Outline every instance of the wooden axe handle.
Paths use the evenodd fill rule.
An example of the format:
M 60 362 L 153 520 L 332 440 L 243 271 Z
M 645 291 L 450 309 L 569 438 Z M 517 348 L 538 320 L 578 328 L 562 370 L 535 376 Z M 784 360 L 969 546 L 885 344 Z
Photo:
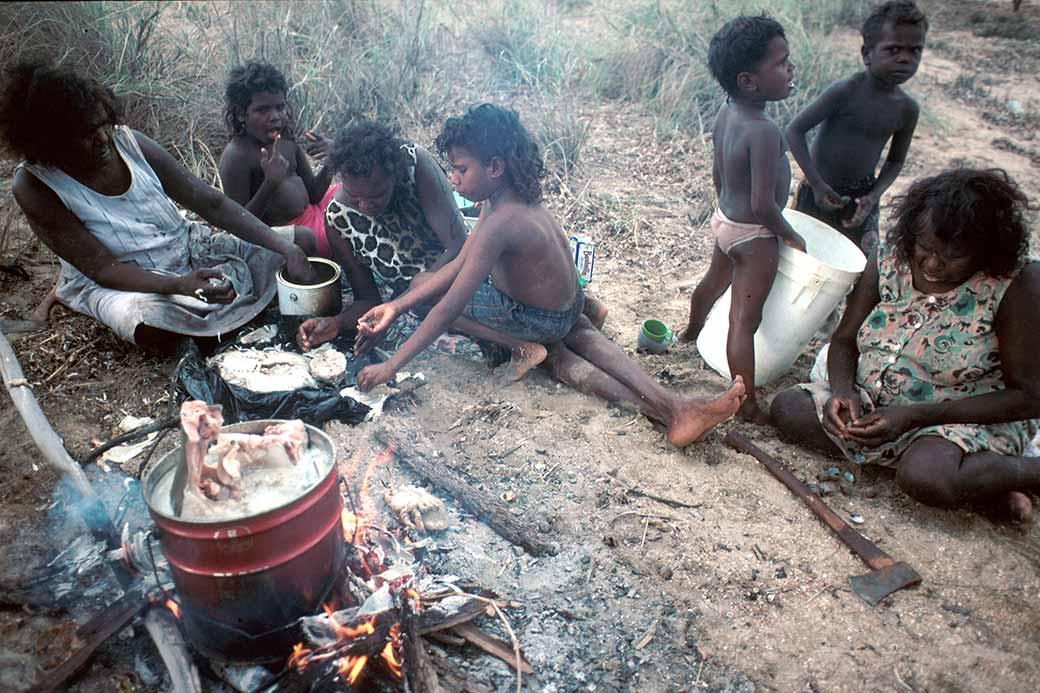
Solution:
M 832 510 L 815 494 L 810 491 L 803 482 L 793 475 L 785 466 L 752 443 L 740 433 L 729 430 L 724 439 L 725 443 L 736 450 L 753 456 L 766 467 L 769 472 L 786 486 L 798 497 L 825 523 L 872 569 L 884 568 L 896 563 L 891 557 L 850 526 Z

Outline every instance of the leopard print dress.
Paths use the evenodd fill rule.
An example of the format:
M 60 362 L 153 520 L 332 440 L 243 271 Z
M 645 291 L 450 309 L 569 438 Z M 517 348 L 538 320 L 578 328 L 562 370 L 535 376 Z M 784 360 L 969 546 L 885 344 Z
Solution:
M 412 163 L 407 181 L 397 183 L 390 203 L 385 211 L 377 217 L 369 216 L 334 199 L 330 201 L 326 210 L 327 225 L 337 231 L 351 246 L 358 261 L 371 270 L 377 282 L 390 288 L 395 297 L 408 289 L 411 280 L 420 272 L 428 269 L 444 252 L 444 246 L 427 221 L 421 207 L 415 182 L 415 168 L 416 156 L 414 144 L 407 144 L 402 146 L 409 155 Z

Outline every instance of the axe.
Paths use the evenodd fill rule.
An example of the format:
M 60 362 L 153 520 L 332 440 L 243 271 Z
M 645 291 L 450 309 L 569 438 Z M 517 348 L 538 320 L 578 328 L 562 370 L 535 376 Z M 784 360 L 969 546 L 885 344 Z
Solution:
M 903 588 L 919 584 L 922 578 L 914 569 L 904 562 L 896 561 L 849 525 L 780 463 L 735 431 L 728 431 L 724 440 L 726 444 L 738 451 L 753 456 L 766 467 L 768 471 L 808 505 L 811 510 L 837 534 L 839 538 L 873 570 L 863 576 L 850 576 L 849 580 L 853 592 L 871 606 L 875 606 L 891 594 Z

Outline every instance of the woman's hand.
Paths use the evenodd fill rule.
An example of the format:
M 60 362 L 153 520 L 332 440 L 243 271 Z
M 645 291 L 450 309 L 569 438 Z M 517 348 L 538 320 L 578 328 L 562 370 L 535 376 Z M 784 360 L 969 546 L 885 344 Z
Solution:
M 308 156 L 320 163 L 324 162 L 330 150 L 333 143 L 331 140 L 316 132 L 308 130 L 303 134 L 306 141 L 305 150 Z
M 885 443 L 895 440 L 905 433 L 918 427 L 913 406 L 893 406 L 880 408 L 861 418 L 855 419 L 845 427 L 846 439 L 851 440 L 865 447 L 872 448 L 877 447 Z
M 361 391 L 366 392 L 379 385 L 386 383 L 394 377 L 397 371 L 389 362 L 380 363 L 367 366 L 360 371 L 356 377 L 356 383 Z
M 832 396 L 826 402 L 823 408 L 823 417 L 822 424 L 826 431 L 835 436 L 847 440 L 847 428 L 850 423 L 860 418 L 860 405 L 858 399 L 854 396 L 849 397 L 837 396 Z
M 381 341 L 383 335 L 399 315 L 399 311 L 392 302 L 377 305 L 364 314 L 357 322 L 357 335 L 355 339 L 355 354 L 362 355 L 369 351 Z
M 176 294 L 191 296 L 206 303 L 225 304 L 231 303 L 237 295 L 231 282 L 221 271 L 210 269 L 200 269 L 188 275 L 181 276 L 176 285 Z
M 311 285 L 317 282 L 317 274 L 302 249 L 297 246 L 293 245 L 292 249 L 285 255 L 286 263 L 286 274 L 288 279 L 295 283 L 303 285 Z
M 270 180 L 273 183 L 279 183 L 285 179 L 289 169 L 289 161 L 279 152 L 277 146 L 281 135 L 276 135 L 274 140 L 269 148 L 265 147 L 261 148 L 261 154 L 260 165 L 266 180 Z
M 302 350 L 307 351 L 338 336 L 339 330 L 339 321 L 334 317 L 326 317 L 322 318 L 310 319 L 303 322 L 298 329 L 296 338 L 298 344 Z

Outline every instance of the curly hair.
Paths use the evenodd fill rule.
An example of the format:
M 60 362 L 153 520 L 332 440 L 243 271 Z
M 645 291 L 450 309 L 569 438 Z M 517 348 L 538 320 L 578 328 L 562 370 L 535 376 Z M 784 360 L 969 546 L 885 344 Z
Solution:
M 786 38 L 783 27 L 775 20 L 764 14 L 759 16 L 738 16 L 724 25 L 710 40 L 708 52 L 708 65 L 712 74 L 726 92 L 732 96 L 738 96 L 740 92 L 737 82 L 738 75 L 744 72 L 754 72 L 766 55 L 770 41 L 776 37 Z
M 929 27 L 929 23 L 925 15 L 912 0 L 890 0 L 876 7 L 865 20 L 861 30 L 864 48 L 868 50 L 872 49 L 880 39 L 882 28 L 886 23 L 890 23 L 894 26 L 903 25 L 910 25 L 919 27 L 926 33 Z
M 59 166 L 67 157 L 71 143 L 88 135 L 101 125 L 122 123 L 122 118 L 119 101 L 111 90 L 92 77 L 86 76 L 67 66 L 56 66 L 43 61 L 22 61 L 8 69 L 0 95 L 0 144 L 9 156 L 48 166 Z
M 928 228 L 945 243 L 954 242 L 961 245 L 977 259 L 981 270 L 990 277 L 1008 276 L 1021 266 L 1027 256 L 1030 233 L 1026 220 L 1026 212 L 1031 208 L 1027 197 L 1003 169 L 956 169 L 914 182 L 903 196 L 896 199 L 895 225 L 887 234 L 887 241 L 893 248 L 900 263 L 909 265 L 918 235 Z
M 269 63 L 254 61 L 249 61 L 244 64 L 233 67 L 229 73 L 225 88 L 225 97 L 224 120 L 231 136 L 243 134 L 245 127 L 241 119 L 248 108 L 254 94 L 262 92 L 288 94 L 288 85 L 285 77 L 276 67 Z M 287 104 L 288 108 L 288 122 L 292 123 L 293 117 L 291 105 Z M 291 125 L 287 125 L 285 135 L 290 139 L 293 135 Z
M 361 176 L 368 176 L 378 167 L 388 176 L 396 181 L 407 180 L 412 165 L 412 161 L 403 147 L 404 141 L 385 125 L 372 121 L 364 120 L 353 124 L 337 133 L 328 156 L 330 165 L 338 175 Z
M 463 116 L 449 118 L 434 143 L 440 155 L 447 156 L 451 147 L 463 147 L 487 166 L 495 156 L 500 158 L 506 163 L 507 182 L 520 198 L 528 204 L 539 203 L 542 198 L 541 180 L 547 173 L 540 147 L 520 121 L 517 112 L 487 103 L 469 107 Z

